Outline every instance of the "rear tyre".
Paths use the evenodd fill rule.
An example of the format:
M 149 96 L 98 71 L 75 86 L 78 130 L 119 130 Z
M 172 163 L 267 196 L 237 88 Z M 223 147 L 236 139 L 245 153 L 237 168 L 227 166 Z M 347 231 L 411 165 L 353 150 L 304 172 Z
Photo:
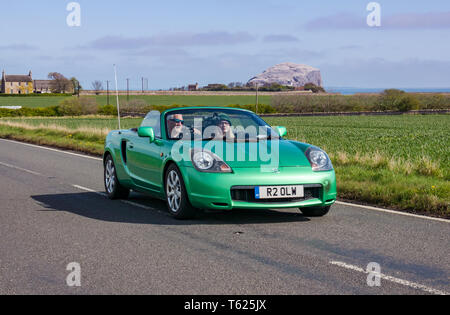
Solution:
M 190 203 L 187 194 L 185 186 L 181 173 L 176 165 L 172 164 L 167 170 L 165 176 L 165 185 L 166 199 L 167 205 L 169 212 L 174 218 L 179 219 L 189 219 L 194 218 L 196 214 L 196 210 Z
M 122 186 L 119 182 L 117 176 L 115 165 L 111 155 L 108 155 L 105 161 L 104 166 L 104 183 L 106 192 L 109 199 L 127 199 L 130 193 L 130 190 Z
M 300 210 L 303 214 L 304 216 L 311 217 L 321 217 L 326 215 L 329 211 L 331 207 L 332 206 L 328 206 L 326 207 L 322 207 L 304 208 L 300 208 Z

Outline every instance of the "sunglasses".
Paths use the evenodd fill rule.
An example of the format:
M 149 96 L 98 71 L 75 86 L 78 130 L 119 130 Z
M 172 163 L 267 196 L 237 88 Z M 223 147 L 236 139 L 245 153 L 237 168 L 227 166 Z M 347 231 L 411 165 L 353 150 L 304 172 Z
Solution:
M 184 124 L 184 120 L 176 119 L 170 119 L 171 122 Z

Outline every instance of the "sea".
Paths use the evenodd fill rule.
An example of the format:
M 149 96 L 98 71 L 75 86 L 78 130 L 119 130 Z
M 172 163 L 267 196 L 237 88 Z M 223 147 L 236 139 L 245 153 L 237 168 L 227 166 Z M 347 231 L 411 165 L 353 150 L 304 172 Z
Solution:
M 343 95 L 352 95 L 362 93 L 378 93 L 383 92 L 386 88 L 366 88 L 344 87 L 325 87 L 325 91 L 332 93 L 339 93 Z M 446 88 L 397 88 L 406 92 L 417 93 L 450 93 L 450 87 Z

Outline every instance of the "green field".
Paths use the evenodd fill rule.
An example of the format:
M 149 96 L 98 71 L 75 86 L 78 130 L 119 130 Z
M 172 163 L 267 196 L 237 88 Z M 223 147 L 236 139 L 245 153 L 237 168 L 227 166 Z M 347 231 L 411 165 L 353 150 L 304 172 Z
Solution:
M 32 96 L 24 97 L 18 97 L 2 96 L 0 99 L 0 106 L 18 106 L 34 108 L 42 107 L 57 106 L 63 100 L 68 98 L 68 96 L 42 96 L 30 97 Z
M 444 168 L 450 169 L 450 151 L 449 147 L 450 135 L 450 115 L 400 115 L 398 116 L 348 116 L 267 118 L 266 121 L 272 125 L 284 125 L 288 127 L 288 137 L 303 142 L 311 143 L 321 147 L 332 153 L 344 152 L 350 158 L 358 155 L 373 154 L 377 153 L 389 159 L 402 159 L 410 161 L 417 161 L 426 156 L 430 158 Z
M 450 201 L 450 115 L 404 115 L 400 116 L 317 117 L 264 118 L 270 125 L 283 125 L 287 127 L 289 138 L 313 144 L 323 148 L 329 153 L 335 167 L 338 179 L 339 197 L 398 209 L 450 217 L 449 205 Z M 82 117 L 78 118 L 26 118 L 0 119 L 0 137 L 8 137 L 65 147 L 98 154 L 102 152 L 104 135 L 108 130 L 117 128 L 117 120 L 113 118 Z M 135 118 L 122 119 L 123 128 L 137 127 L 142 119 Z M 15 125 L 5 125 L 8 121 Z
M 256 103 L 256 96 L 239 95 L 231 96 L 213 95 L 215 96 L 187 95 L 150 95 L 146 96 L 130 96 L 130 100 L 143 100 L 149 105 L 171 105 L 175 104 L 193 106 L 197 105 L 218 106 L 224 106 L 232 104 L 247 105 Z M 270 104 L 271 100 L 271 96 L 259 96 L 258 101 L 261 104 Z M 107 105 L 107 97 L 102 95 L 103 96 L 96 96 L 97 103 L 100 105 Z M 127 104 L 127 96 L 120 96 L 119 100 L 121 104 Z M 116 100 L 115 96 L 111 96 L 110 104 L 116 105 Z
M 157 95 L 135 96 L 130 96 L 130 101 L 137 100 L 141 100 L 148 105 L 171 105 L 175 104 L 192 106 L 197 105 L 222 106 L 233 104 L 246 105 L 251 104 L 255 104 L 256 100 L 256 96 L 242 96 L 238 95 L 232 96 L 223 96 L 219 95 L 215 96 L 181 95 Z M 0 106 L 20 106 L 33 108 L 54 106 L 58 105 L 62 100 L 72 97 L 62 96 L 54 96 L 48 97 L 44 96 L 28 97 L 6 97 L 0 97 Z M 107 96 L 102 95 L 100 96 L 87 96 L 95 99 L 99 105 L 107 105 Z M 271 96 L 260 96 L 258 100 L 260 104 L 270 104 L 271 100 Z M 120 96 L 119 99 L 120 103 L 124 105 L 127 103 L 127 96 Z M 110 96 L 110 104 L 116 105 L 116 97 L 113 95 Z
M 65 127 L 69 129 L 86 128 L 91 128 L 113 130 L 118 128 L 118 123 L 117 118 L 104 117 L 100 116 L 84 116 L 73 118 L 65 117 L 51 117 L 39 118 L 33 117 L 11 118 L 0 118 L 0 123 L 5 122 L 10 122 L 21 123 L 32 126 L 41 126 L 49 127 L 58 126 Z M 123 129 L 138 127 L 143 118 L 121 118 L 121 124 Z

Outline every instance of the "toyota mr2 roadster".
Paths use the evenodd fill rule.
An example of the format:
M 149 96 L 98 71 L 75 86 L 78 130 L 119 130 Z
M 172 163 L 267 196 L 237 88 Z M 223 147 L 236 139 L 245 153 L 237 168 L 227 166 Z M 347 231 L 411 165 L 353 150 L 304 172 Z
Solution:
M 170 214 L 177 219 L 186 219 L 194 217 L 198 209 L 213 210 L 298 208 L 305 216 L 325 216 L 336 201 L 336 178 L 332 164 L 327 154 L 319 148 L 312 145 L 286 139 L 286 127 L 272 127 L 253 112 L 240 109 L 212 107 L 171 108 L 163 113 L 156 111 L 149 112 L 139 128 L 112 131 L 107 135 L 103 159 L 104 163 L 104 184 L 109 199 L 120 199 L 127 198 L 131 190 L 165 200 Z

